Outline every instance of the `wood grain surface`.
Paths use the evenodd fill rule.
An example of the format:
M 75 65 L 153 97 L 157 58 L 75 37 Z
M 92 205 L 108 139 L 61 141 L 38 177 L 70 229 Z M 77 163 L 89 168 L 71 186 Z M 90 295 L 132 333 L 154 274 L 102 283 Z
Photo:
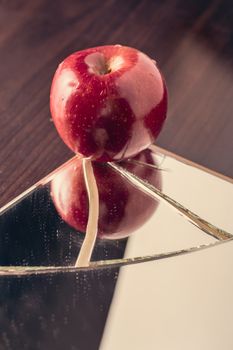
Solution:
M 233 6 L 231 1 L 150 0 L 109 0 L 104 1 L 58 0 L 54 1 L 42 0 L 0 0 L 0 192 L 0 205 L 4 204 L 68 159 L 72 154 L 59 138 L 50 119 L 49 102 L 49 93 L 52 76 L 59 62 L 72 52 L 84 48 L 98 45 L 118 43 L 135 47 L 145 52 L 156 59 L 166 79 L 169 91 L 169 109 L 167 122 L 157 142 L 158 145 L 205 166 L 229 176 L 233 177 L 233 39 Z

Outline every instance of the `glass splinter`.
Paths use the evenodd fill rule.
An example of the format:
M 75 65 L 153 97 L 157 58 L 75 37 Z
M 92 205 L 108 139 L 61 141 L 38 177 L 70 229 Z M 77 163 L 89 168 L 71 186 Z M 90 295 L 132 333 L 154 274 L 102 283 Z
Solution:
M 201 230 L 207 234 L 219 240 L 228 240 L 233 238 L 233 235 L 213 225 L 205 220 L 201 218 L 196 214 L 191 211 L 165 194 L 155 187 L 147 182 L 141 179 L 127 170 L 115 163 L 108 163 L 111 167 L 117 171 L 124 177 L 134 185 L 145 193 L 149 195 L 153 198 L 159 199 L 173 208 L 183 216 L 187 218 L 190 222 L 196 226 Z

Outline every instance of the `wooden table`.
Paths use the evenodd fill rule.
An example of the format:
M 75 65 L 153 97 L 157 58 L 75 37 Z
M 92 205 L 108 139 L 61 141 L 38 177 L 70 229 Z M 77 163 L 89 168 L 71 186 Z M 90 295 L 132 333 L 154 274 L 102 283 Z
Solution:
M 42 0 L 1 0 L 0 5 L 0 143 L 0 204 L 2 205 L 47 174 L 70 157 L 71 153 L 59 138 L 50 119 L 49 104 L 49 93 L 51 80 L 55 70 L 60 61 L 73 51 L 97 45 L 117 43 L 137 47 L 156 59 L 163 72 L 167 82 L 170 98 L 168 119 L 163 131 L 157 141 L 158 145 L 205 166 L 229 176 L 233 177 L 233 119 L 232 115 L 233 105 L 233 9 L 231 1 L 151 0 L 114 0 L 104 1 L 58 0 L 54 1 Z

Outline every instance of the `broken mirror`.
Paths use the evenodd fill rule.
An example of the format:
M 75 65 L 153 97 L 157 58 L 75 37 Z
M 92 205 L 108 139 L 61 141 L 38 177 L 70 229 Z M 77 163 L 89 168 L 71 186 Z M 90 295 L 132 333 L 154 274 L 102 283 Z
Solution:
M 74 265 L 83 242 L 88 213 L 88 205 L 83 179 L 80 175 L 80 161 L 76 156 L 11 202 L 6 204 L 0 211 L 0 349 L 113 349 L 205 349 L 231 349 L 233 345 L 230 326 L 233 321 L 233 305 L 230 301 L 233 290 L 233 278 L 231 274 L 233 245 L 232 241 L 233 225 L 232 217 L 233 199 L 233 184 L 231 180 L 190 163 L 163 150 L 153 146 L 136 159 L 115 163 L 93 165 L 99 191 L 99 212 L 98 235 L 89 266 L 77 268 Z

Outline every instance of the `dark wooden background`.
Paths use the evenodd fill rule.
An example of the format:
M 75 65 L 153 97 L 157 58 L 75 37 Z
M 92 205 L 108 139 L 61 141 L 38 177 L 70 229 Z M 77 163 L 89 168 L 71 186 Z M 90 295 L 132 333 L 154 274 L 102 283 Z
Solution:
M 70 157 L 71 153 L 60 140 L 50 119 L 49 104 L 49 93 L 52 76 L 59 62 L 73 51 L 97 45 L 118 43 L 135 47 L 142 50 L 157 60 L 166 78 L 170 97 L 168 119 L 163 131 L 157 142 L 159 146 L 163 147 L 196 162 L 229 176 L 233 177 L 233 13 L 233 1 L 148 0 L 111 0 L 107 1 L 75 0 L 27 0 L 0 0 L 0 205 L 4 204 L 55 168 Z

